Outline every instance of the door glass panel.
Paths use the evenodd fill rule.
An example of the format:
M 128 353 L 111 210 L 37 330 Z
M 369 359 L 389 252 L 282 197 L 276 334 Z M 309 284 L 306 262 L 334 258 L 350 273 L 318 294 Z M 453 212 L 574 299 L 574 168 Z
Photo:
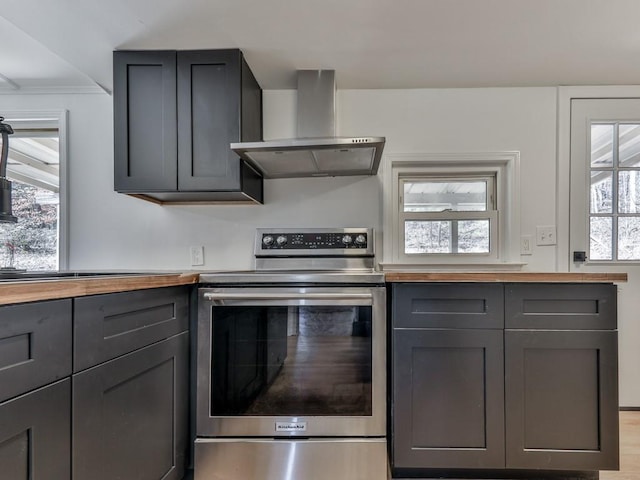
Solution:
M 330 415 L 341 416 L 366 416 L 372 414 L 372 348 L 371 306 L 308 306 L 240 307 L 214 306 L 212 318 L 212 354 L 211 415 L 280 416 Z
M 591 174 L 590 201 L 590 213 L 612 213 L 613 203 L 612 201 L 613 193 L 612 189 L 613 185 L 612 181 L 613 173 L 612 171 L 592 171 Z
M 640 260 L 640 217 L 620 217 L 618 221 L 618 260 Z
M 613 166 L 613 149 L 614 127 L 612 124 L 591 124 L 591 167 L 596 168 L 600 167 Z
M 475 181 L 454 181 L 434 180 L 432 181 L 405 181 L 403 202 L 404 206 L 404 212 L 426 212 L 459 211 L 487 211 L 487 182 L 483 180 Z
M 464 220 L 458 221 L 458 253 L 488 253 L 490 250 L 490 220 Z
M 590 231 L 589 258 L 592 260 L 610 260 L 613 258 L 612 253 L 612 217 L 590 217 Z
M 433 253 L 451 253 L 452 249 L 451 241 L 452 241 L 451 221 L 405 221 L 405 253 L 410 254 Z
M 618 208 L 620 213 L 640 213 L 640 171 L 621 171 L 618 175 Z
M 622 167 L 640 167 L 640 124 L 621 124 L 619 127 L 619 165 Z

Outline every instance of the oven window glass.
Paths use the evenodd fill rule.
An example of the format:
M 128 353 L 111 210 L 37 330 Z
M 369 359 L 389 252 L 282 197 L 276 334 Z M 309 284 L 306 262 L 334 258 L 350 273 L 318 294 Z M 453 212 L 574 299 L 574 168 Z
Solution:
M 365 416 L 372 414 L 371 306 L 281 306 L 257 307 L 251 306 L 214 306 L 212 317 L 212 352 L 211 415 L 281 416 L 310 415 Z

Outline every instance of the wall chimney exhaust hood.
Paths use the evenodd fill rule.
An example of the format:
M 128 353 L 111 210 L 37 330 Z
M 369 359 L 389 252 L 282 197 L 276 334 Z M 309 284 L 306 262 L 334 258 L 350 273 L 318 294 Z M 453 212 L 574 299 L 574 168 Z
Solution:
M 335 70 L 298 70 L 297 75 L 298 80 L 297 101 L 297 132 L 298 138 L 260 142 L 231 143 L 231 149 L 258 169 L 265 178 L 283 178 L 329 176 L 370 175 L 377 174 L 385 141 L 385 137 L 335 137 Z

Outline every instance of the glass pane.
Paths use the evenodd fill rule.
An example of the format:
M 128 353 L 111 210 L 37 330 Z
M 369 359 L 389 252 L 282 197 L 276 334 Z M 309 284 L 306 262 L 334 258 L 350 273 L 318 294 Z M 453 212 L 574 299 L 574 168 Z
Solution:
M 612 260 L 612 217 L 590 217 L 590 234 L 589 257 L 592 260 Z
M 640 167 L 640 125 L 636 124 L 624 124 L 619 126 L 619 166 L 626 167 Z
M 476 181 L 434 181 L 404 182 L 404 212 L 439 212 L 447 210 L 458 211 L 487 211 L 487 182 L 482 180 Z
M 613 203 L 612 199 L 613 195 L 613 186 L 612 179 L 614 174 L 610 171 L 591 171 L 591 177 L 590 200 L 590 213 L 613 213 Z
M 451 240 L 451 221 L 405 221 L 405 254 L 411 254 L 434 253 L 452 253 Z
M 58 266 L 58 236 L 59 194 L 13 180 L 12 185 L 12 203 L 13 213 L 18 219 L 18 223 L 0 223 L 0 267 L 24 269 L 31 271 L 42 270 L 56 270 Z
M 593 168 L 613 166 L 613 150 L 614 126 L 611 124 L 593 124 L 591 127 L 591 165 Z
M 618 260 L 640 260 L 640 217 L 620 217 L 618 220 Z
M 214 306 L 212 316 L 212 354 L 211 415 L 269 415 L 282 416 L 305 415 L 331 415 L 364 416 L 372 414 L 371 307 L 363 306 L 241 306 Z
M 618 208 L 620 213 L 640 213 L 640 171 L 621 171 L 618 175 Z
M 487 218 L 482 220 L 467 220 L 458 222 L 458 253 L 490 253 L 490 222 Z

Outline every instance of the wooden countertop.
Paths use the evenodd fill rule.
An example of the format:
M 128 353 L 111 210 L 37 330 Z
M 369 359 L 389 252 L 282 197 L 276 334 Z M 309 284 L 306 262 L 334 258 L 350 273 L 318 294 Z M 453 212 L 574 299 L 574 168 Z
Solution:
M 0 282 L 0 305 L 92 295 L 162 287 L 196 284 L 199 278 L 198 273 L 176 273 L 174 274 L 113 275 L 78 278 L 65 278 L 45 280 L 23 280 Z
M 385 272 L 385 281 L 390 282 L 516 282 L 586 283 L 615 283 L 627 281 L 627 273 L 596 273 L 528 272 L 419 272 L 400 271 L 396 272 Z
M 66 298 L 172 286 L 197 284 L 199 280 L 199 273 L 163 273 L 159 274 L 141 274 L 107 275 L 103 277 L 66 278 L 43 280 L 21 280 L 0 282 L 0 305 Z M 385 281 L 390 282 L 547 282 L 570 283 L 614 283 L 627 281 L 627 273 L 561 273 L 505 272 L 417 272 L 400 271 L 396 272 L 385 272 Z

